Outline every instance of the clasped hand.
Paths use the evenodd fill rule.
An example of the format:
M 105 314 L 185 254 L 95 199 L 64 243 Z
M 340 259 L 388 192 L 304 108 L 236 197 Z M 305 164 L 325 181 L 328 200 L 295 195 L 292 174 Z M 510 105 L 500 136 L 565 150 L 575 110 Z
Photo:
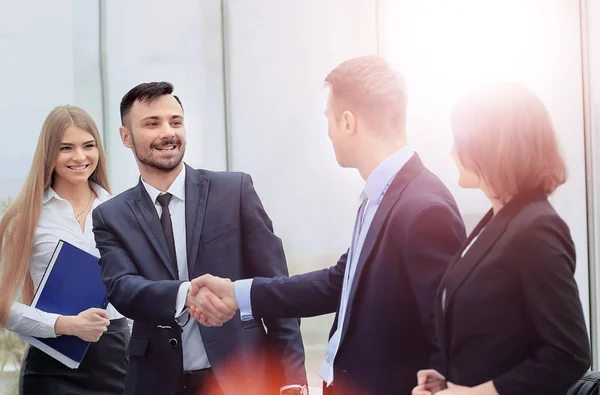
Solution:
M 188 293 L 186 303 L 189 314 L 199 322 L 202 326 L 221 326 L 232 318 L 239 307 L 236 300 L 234 283 L 227 279 L 214 276 L 207 274 L 192 280 Z

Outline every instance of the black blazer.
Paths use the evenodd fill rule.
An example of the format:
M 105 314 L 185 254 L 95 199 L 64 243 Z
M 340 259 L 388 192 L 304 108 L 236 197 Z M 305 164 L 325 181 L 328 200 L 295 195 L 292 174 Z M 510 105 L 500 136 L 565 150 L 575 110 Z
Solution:
M 415 383 L 417 370 L 430 366 L 431 361 L 441 356 L 434 337 L 434 313 L 433 308 L 437 286 L 449 264 L 466 237 L 463 223 L 453 197 L 440 180 L 426 169 L 415 154 L 398 173 L 383 197 L 364 242 L 351 289 L 340 345 L 334 364 L 333 393 L 365 395 L 409 394 Z M 251 291 L 252 310 L 255 317 L 309 317 L 338 311 L 347 256 L 345 253 L 334 267 L 288 278 L 266 279 L 255 279 Z M 330 336 L 337 328 L 337 315 Z
M 575 248 L 568 228 L 542 193 L 535 193 L 514 198 L 494 216 L 491 210 L 478 225 L 465 243 L 465 247 L 479 234 L 477 238 L 462 258 L 458 255 L 440 284 L 436 306 L 436 330 L 445 356 L 442 371 L 450 381 L 460 385 L 473 386 L 492 380 L 501 395 L 562 394 L 586 372 L 590 362 L 590 347 L 574 274 L 575 268 Z
M 169 261 L 169 253 L 156 210 L 141 181 L 137 186 L 100 205 L 93 213 L 94 231 L 97 245 L 100 251 L 103 280 L 107 288 L 109 301 L 122 313 L 135 321 L 128 351 L 129 361 L 125 395 L 174 394 L 179 388 L 183 373 L 181 331 L 174 319 L 176 297 L 181 281 L 177 278 Z M 233 280 L 256 276 L 286 276 L 288 272 L 281 241 L 273 234 L 272 225 L 253 187 L 250 176 L 241 173 L 215 172 L 187 168 L 185 186 L 186 239 L 190 279 L 208 273 Z M 232 320 L 221 327 L 199 327 L 211 366 L 225 394 L 240 394 L 239 385 L 251 385 L 244 394 L 276 394 L 282 384 L 305 383 L 304 354 L 298 319 L 277 319 L 263 320 L 268 332 L 259 319 L 243 323 L 237 313 Z M 198 325 L 194 320 L 187 324 Z

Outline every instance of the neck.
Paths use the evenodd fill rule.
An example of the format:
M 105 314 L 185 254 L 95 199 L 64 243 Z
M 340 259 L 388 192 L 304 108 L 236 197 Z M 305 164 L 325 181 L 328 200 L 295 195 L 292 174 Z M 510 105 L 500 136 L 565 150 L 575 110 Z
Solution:
M 491 199 L 492 203 L 492 209 L 495 216 L 504 206 L 504 203 L 496 199 Z
M 167 171 L 160 170 L 146 165 L 140 166 L 140 172 L 143 180 L 148 184 L 152 186 L 162 192 L 166 192 L 183 169 L 183 161 L 177 167 L 172 170 Z
M 65 181 L 59 178 L 53 182 L 52 187 L 57 194 L 62 198 L 67 200 L 73 203 L 86 203 L 90 198 L 91 188 L 88 182 L 77 184 L 73 184 Z
M 361 149 L 360 149 L 364 156 L 358 158 L 358 163 L 356 167 L 359 171 L 362 178 L 366 181 L 370 175 L 382 162 L 401 149 L 407 146 L 406 140 L 386 141 L 373 139 L 373 140 L 362 145 Z
M 486 182 L 482 182 L 482 186 L 481 184 L 480 187 L 481 189 L 488 198 L 492 204 L 493 215 L 494 214 L 495 215 L 503 208 L 505 204 L 505 200 L 501 200 L 497 198 L 495 194 L 492 193 L 490 188 L 484 183 Z

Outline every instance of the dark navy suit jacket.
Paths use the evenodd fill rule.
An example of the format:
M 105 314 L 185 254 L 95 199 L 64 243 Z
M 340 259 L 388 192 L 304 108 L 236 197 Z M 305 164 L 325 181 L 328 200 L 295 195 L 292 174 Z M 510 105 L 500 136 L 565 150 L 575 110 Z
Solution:
M 137 186 L 100 205 L 93 213 L 94 230 L 97 246 L 101 254 L 102 274 L 110 302 L 124 315 L 135 321 L 128 351 L 129 361 L 125 395 L 173 394 L 180 388 L 183 370 L 181 339 L 181 331 L 174 319 L 177 292 L 181 283 L 169 261 L 169 252 L 154 205 L 141 182 Z M 250 176 L 240 173 L 196 170 L 186 167 L 185 204 L 187 254 L 190 279 L 208 273 L 233 280 L 258 276 L 287 276 L 288 272 L 281 240 L 274 235 L 271 223 L 254 189 Z M 226 395 L 239 393 L 241 386 L 249 394 L 277 394 L 280 385 L 306 383 L 303 346 L 297 319 L 270 319 L 242 322 L 238 314 L 221 327 L 200 327 L 201 334 L 212 369 Z
M 441 352 L 435 339 L 434 304 L 437 287 L 449 264 L 465 239 L 465 228 L 455 201 L 441 181 L 424 167 L 416 153 L 397 174 L 387 190 L 371 224 L 362 249 L 351 290 L 339 349 L 334 362 L 334 383 L 325 391 L 343 395 L 368 395 L 409 394 L 416 383 L 417 370 L 441 365 Z M 327 269 L 287 278 L 255 279 L 251 289 L 252 310 L 254 317 L 272 318 L 291 317 L 310 317 L 338 311 L 347 256 L 345 253 L 335 265 Z M 337 327 L 337 313 L 330 337 Z

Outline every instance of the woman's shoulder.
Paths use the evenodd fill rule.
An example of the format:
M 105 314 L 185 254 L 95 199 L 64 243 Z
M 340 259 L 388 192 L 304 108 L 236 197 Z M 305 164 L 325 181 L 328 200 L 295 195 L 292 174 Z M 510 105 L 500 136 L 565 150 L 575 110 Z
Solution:
M 547 227 L 554 228 L 568 228 L 565 222 L 546 198 L 525 204 L 520 211 L 514 216 L 510 222 L 509 227 L 516 231 L 521 230 L 529 230 L 533 228 L 543 228 Z

